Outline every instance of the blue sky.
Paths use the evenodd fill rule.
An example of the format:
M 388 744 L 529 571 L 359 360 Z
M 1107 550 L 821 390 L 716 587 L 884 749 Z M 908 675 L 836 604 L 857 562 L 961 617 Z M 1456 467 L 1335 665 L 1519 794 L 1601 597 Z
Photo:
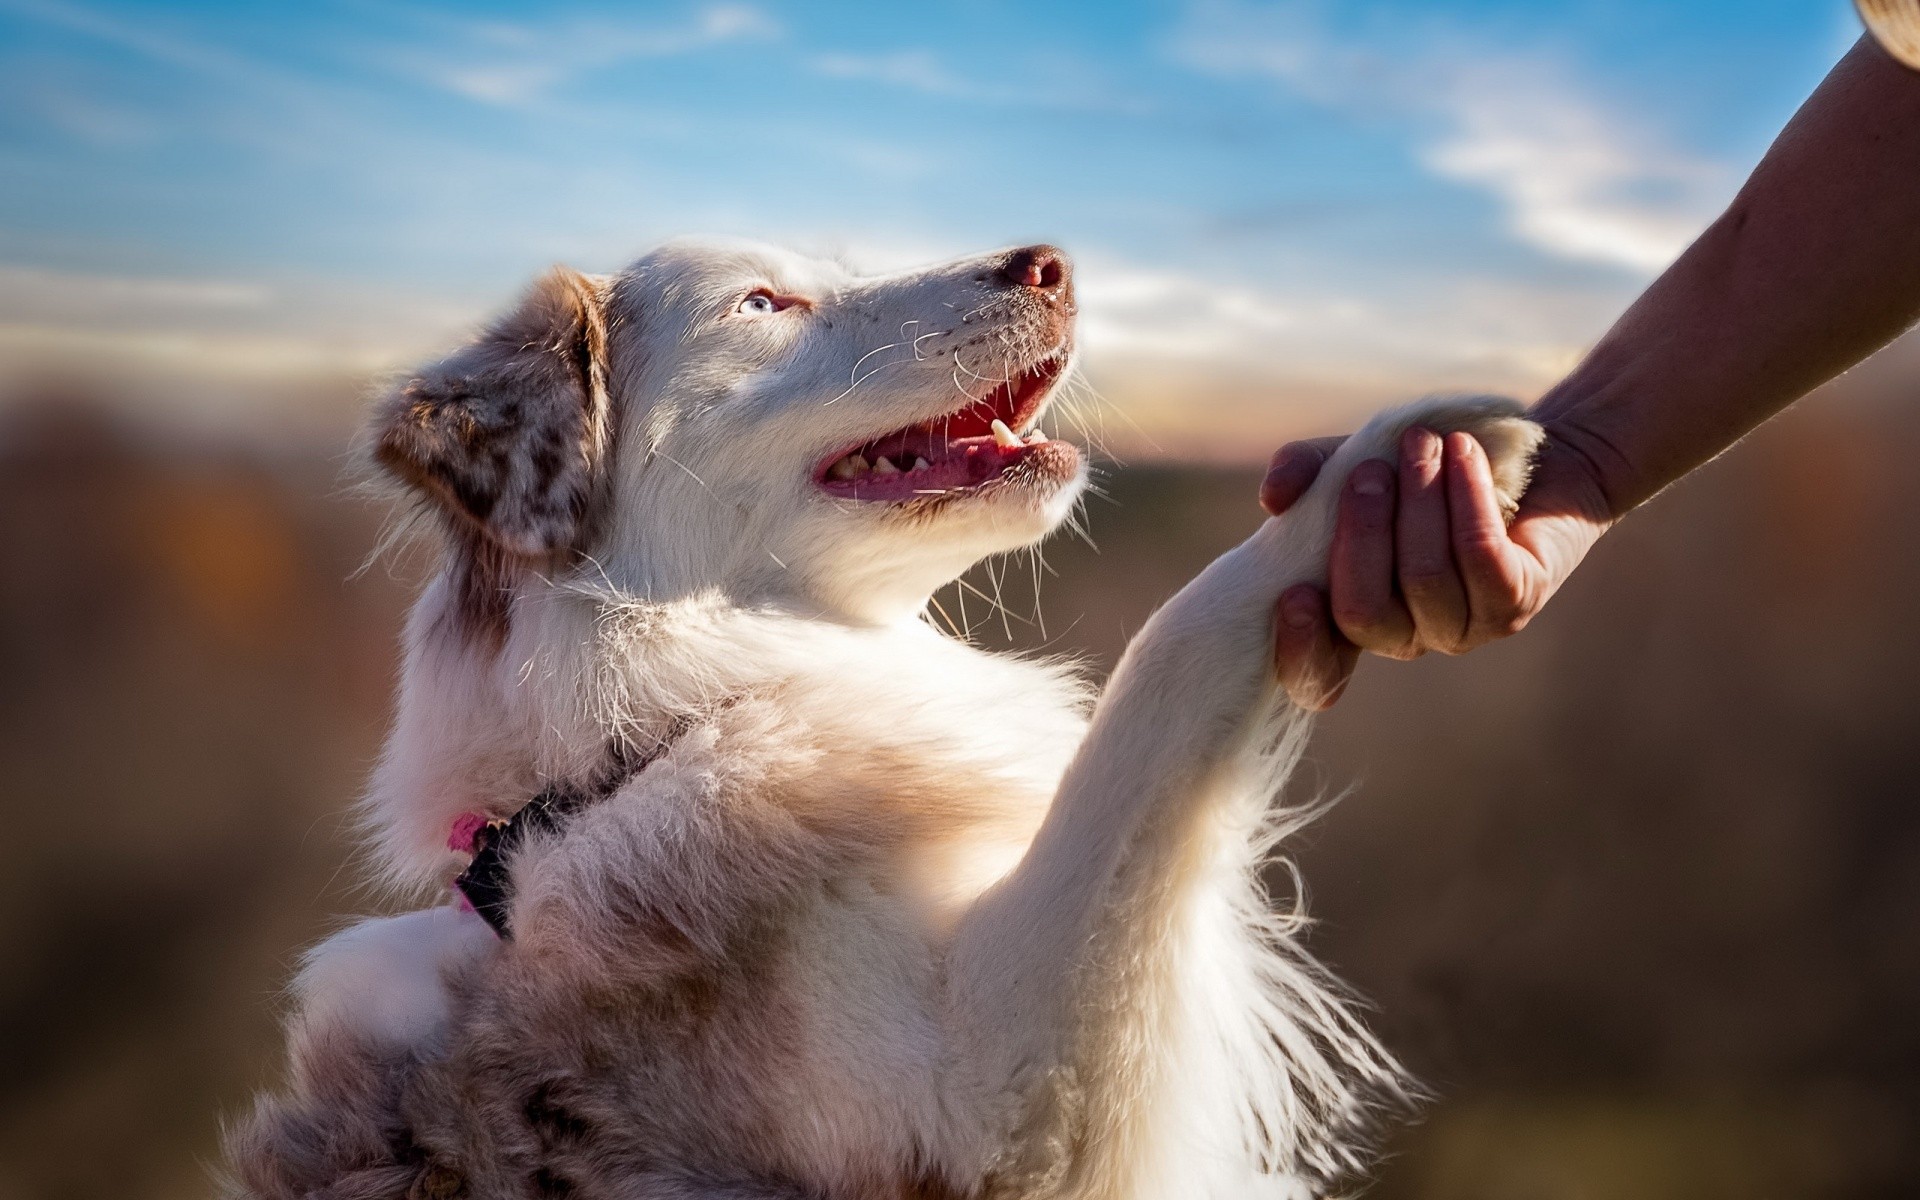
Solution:
M 434 352 L 551 261 L 610 270 L 665 237 L 698 232 L 762 237 L 883 267 L 1042 238 L 1062 243 L 1081 261 L 1088 369 L 1141 451 L 1236 456 L 1303 427 L 1336 427 L 1364 408 L 1433 387 L 1538 390 L 1728 198 L 1779 126 L 1858 32 L 1840 0 L 1626 0 L 1373 2 L 862 5 L 168 4 L 0 0 L 0 376 L 64 366 L 191 381 L 176 394 L 271 424 L 278 380 L 380 369 Z

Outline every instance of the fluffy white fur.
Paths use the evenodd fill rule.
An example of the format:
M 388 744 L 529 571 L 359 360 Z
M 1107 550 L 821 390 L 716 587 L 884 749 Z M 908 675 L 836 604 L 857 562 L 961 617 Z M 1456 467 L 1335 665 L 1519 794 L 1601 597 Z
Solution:
M 427 1177 L 489 1195 L 490 1150 L 432 1130 L 455 1100 L 392 1101 L 411 1076 L 516 1081 L 550 1058 L 654 1165 L 630 1170 L 585 1157 L 610 1194 L 1173 1198 L 1319 1195 L 1361 1166 L 1373 1106 L 1405 1099 L 1403 1075 L 1296 941 L 1298 916 L 1273 909 L 1260 870 L 1303 813 L 1272 807 L 1306 731 L 1271 679 L 1271 614 L 1285 587 L 1322 577 L 1338 488 L 1358 460 L 1389 456 L 1408 424 L 1471 432 L 1486 446 L 1505 494 L 1518 496 L 1538 433 L 1506 400 L 1438 399 L 1383 415 L 1345 445 L 1301 504 L 1216 562 L 1151 618 L 1098 698 L 1065 666 L 982 652 L 938 633 L 921 618 L 930 594 L 982 556 L 1034 543 L 1066 518 L 1083 474 L 1018 481 L 919 509 L 835 499 L 816 485 L 817 466 L 847 446 L 950 411 L 1039 359 L 1071 352 L 1072 292 L 1007 282 L 1004 253 L 894 276 L 866 277 L 762 247 L 674 245 L 607 279 L 553 276 L 489 336 L 418 376 L 378 419 L 390 467 L 448 511 L 450 563 L 413 612 L 396 726 L 366 803 L 380 864 L 395 882 L 440 886 L 461 865 L 444 840 L 459 813 L 509 814 L 548 782 L 588 779 L 614 743 L 661 755 L 622 788 L 514 860 L 513 940 L 492 944 L 449 908 L 358 926 L 319 948 L 303 975 L 293 1093 L 264 1103 L 233 1151 L 248 1192 L 289 1195 L 348 1176 L 416 1188 Z M 347 1106 L 409 1148 L 389 1166 L 326 1166 L 327 1122 Z M 592 1072 L 576 1062 L 603 1012 L 627 1012 L 633 1039 Z M 375 1099 L 317 1080 L 353 1053 L 384 1063 Z M 536 433 L 569 448 L 564 466 L 523 480 Z M 515 1047 L 520 1075 L 460 1059 L 478 1044 Z M 765 315 L 741 307 L 756 289 L 808 303 Z M 644 1013 L 692 1011 L 716 1014 L 701 1033 Z M 506 448 L 473 467 L 476 428 Z
M 494 952 L 500 942 L 479 915 L 448 906 L 355 923 L 310 950 L 292 990 L 302 1021 L 317 1026 L 348 1025 L 377 1045 L 417 1050 L 433 1047 L 443 1035 L 450 1011 L 444 976 Z

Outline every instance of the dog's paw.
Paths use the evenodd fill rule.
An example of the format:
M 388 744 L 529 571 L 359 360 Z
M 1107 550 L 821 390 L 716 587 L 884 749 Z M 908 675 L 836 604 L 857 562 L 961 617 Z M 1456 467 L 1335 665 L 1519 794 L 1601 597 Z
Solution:
M 1474 437 L 1486 451 L 1496 492 L 1504 514 L 1511 520 L 1528 483 L 1535 456 L 1545 435 L 1541 427 L 1524 416 L 1524 407 L 1517 401 L 1503 396 L 1433 396 L 1378 414 L 1342 446 L 1336 460 L 1344 469 L 1336 473 L 1340 479 L 1357 463 L 1371 458 L 1398 461 L 1400 439 L 1407 429 L 1420 426 L 1442 436 L 1461 431 Z
M 494 951 L 500 942 L 486 923 L 470 912 L 446 906 L 394 916 L 364 920 L 344 929 L 309 951 L 292 989 L 299 1003 L 298 1019 L 306 1029 L 335 1028 L 388 1048 L 421 1048 L 431 1044 L 446 1026 L 450 1003 L 443 977 L 448 970 Z

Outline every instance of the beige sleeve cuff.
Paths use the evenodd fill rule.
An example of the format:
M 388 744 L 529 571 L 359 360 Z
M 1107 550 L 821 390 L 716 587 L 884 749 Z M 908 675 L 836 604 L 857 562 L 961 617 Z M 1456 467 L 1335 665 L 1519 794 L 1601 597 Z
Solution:
M 1920 0 L 1855 0 L 1856 7 L 1867 29 L 1887 52 L 1909 67 L 1920 70 Z

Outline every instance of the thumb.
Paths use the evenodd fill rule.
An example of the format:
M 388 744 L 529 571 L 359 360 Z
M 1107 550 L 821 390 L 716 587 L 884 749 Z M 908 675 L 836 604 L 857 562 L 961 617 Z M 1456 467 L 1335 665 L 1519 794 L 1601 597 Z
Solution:
M 1297 502 L 1315 480 L 1325 462 L 1345 440 L 1345 435 L 1290 442 L 1274 453 L 1260 488 L 1259 498 L 1264 510 L 1275 516 L 1280 515 Z

